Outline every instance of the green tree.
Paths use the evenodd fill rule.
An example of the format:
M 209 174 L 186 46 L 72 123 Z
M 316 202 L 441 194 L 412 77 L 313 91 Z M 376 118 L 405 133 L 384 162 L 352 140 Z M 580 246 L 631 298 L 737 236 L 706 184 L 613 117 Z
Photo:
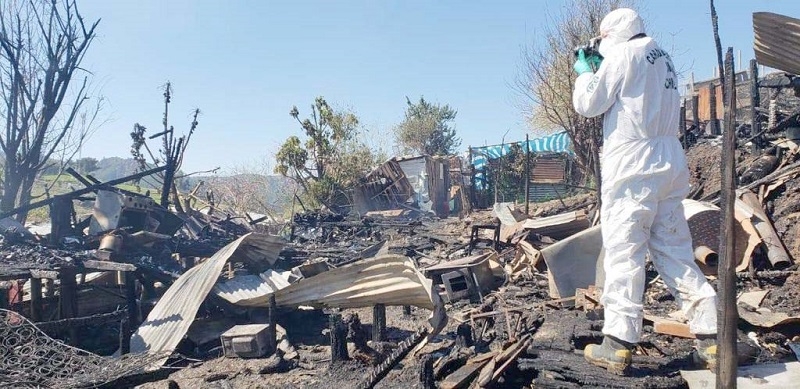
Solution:
M 87 157 L 77 159 L 73 164 L 72 164 L 77 171 L 83 174 L 87 174 L 92 172 L 98 169 L 98 162 L 97 158 Z
M 434 155 L 453 155 L 461 144 L 461 139 L 457 137 L 455 127 L 450 123 L 455 119 L 457 112 L 448 105 L 433 104 L 420 97 L 419 102 L 413 104 L 407 96 L 407 106 L 404 120 L 395 129 L 395 134 L 399 144 L 407 151 L 423 154 Z
M 311 108 L 311 117 L 301 120 L 297 106 L 293 107 L 289 114 L 301 125 L 306 137 L 305 143 L 297 136 L 290 136 L 281 147 L 276 155 L 276 163 L 275 172 L 292 179 L 301 186 L 312 206 L 324 205 L 335 210 L 344 205 L 349 204 L 351 199 L 347 191 L 376 164 L 378 156 L 368 147 L 359 140 L 360 126 L 357 116 L 349 111 L 335 111 L 323 97 L 317 97 Z

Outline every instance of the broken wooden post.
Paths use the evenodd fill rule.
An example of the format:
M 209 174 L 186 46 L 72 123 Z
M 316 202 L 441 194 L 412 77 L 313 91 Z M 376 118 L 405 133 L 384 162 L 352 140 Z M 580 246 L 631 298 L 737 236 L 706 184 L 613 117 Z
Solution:
M 525 210 L 526 218 L 529 214 L 530 182 L 531 179 L 530 174 L 530 153 L 529 134 L 526 133 L 525 163 Z
M 130 271 L 125 271 L 124 274 L 125 289 L 128 313 L 128 322 L 131 327 L 136 327 L 138 324 L 138 306 L 136 296 L 136 279 L 134 273 Z
M 720 134 L 719 125 L 717 118 L 716 86 L 711 82 L 708 87 L 709 101 L 709 114 L 708 131 L 709 135 L 716 136 Z
M 456 339 L 455 341 L 456 347 L 462 348 L 466 348 L 470 347 L 474 345 L 472 330 L 472 326 L 468 323 L 462 323 L 457 326 L 456 332 Z
M 131 333 L 130 328 L 127 317 L 123 317 L 120 321 L 119 332 L 119 343 L 120 354 L 123 355 L 130 353 L 130 343 Z
M 429 354 L 424 356 L 420 362 L 419 379 L 419 387 L 423 389 L 436 389 L 436 385 L 434 377 L 434 358 Z
M 269 296 L 268 315 L 268 322 L 269 326 L 267 330 L 267 336 L 270 349 L 275 350 L 277 349 L 277 330 L 276 328 L 277 324 L 276 320 L 277 316 L 277 307 L 275 298 L 274 293 Z
M 43 308 L 42 303 L 42 280 L 39 278 L 33 277 L 30 279 L 31 309 L 31 319 L 34 323 L 42 320 L 42 312 Z
M 760 134 L 761 130 L 760 122 L 758 120 L 758 114 L 757 110 L 760 105 L 760 96 L 758 84 L 759 84 L 758 79 L 759 76 L 758 71 L 758 65 L 756 59 L 751 59 L 750 64 L 750 111 L 751 131 L 751 135 L 755 137 L 752 141 L 752 145 L 753 151 L 756 152 L 762 148 L 763 142 L 763 135 L 755 135 Z
M 736 388 L 737 365 L 737 351 L 736 347 L 737 335 L 738 315 L 736 303 L 736 278 L 735 267 L 737 263 L 735 256 L 735 236 L 734 227 L 736 222 L 734 212 L 736 181 L 735 177 L 736 117 L 736 98 L 733 49 L 729 47 L 726 54 L 725 69 L 727 88 L 727 98 L 725 102 L 725 130 L 723 134 L 723 146 L 721 152 L 721 200 L 722 222 L 720 232 L 720 259 L 718 269 L 718 294 L 719 298 L 718 309 L 718 331 L 717 340 L 719 353 L 718 358 L 716 388 Z
M 74 267 L 64 267 L 59 270 L 60 290 L 59 302 L 60 312 L 59 319 L 65 319 L 77 317 L 77 294 L 76 271 Z M 69 332 L 69 343 L 76 346 L 78 341 L 77 336 L 77 327 L 70 327 Z
M 700 125 L 699 114 L 698 109 L 699 111 L 699 97 L 696 93 L 692 97 L 692 123 L 694 127 L 698 134 L 699 134 Z
M 72 217 L 74 210 L 72 199 L 65 197 L 56 197 L 53 202 L 49 204 L 49 212 L 52 230 L 49 239 L 51 245 L 58 245 L 62 238 L 71 234 L 72 232 Z
M 349 359 L 347 347 L 347 326 L 343 323 L 341 314 L 337 313 L 334 313 L 329 316 L 329 325 L 331 344 L 331 362 L 334 363 L 348 360 Z
M 383 341 L 385 336 L 386 330 L 386 306 L 383 304 L 377 304 L 373 306 L 372 340 L 378 342 Z
M 689 142 L 688 135 L 686 129 L 686 114 L 685 99 L 681 103 L 679 112 L 679 134 L 681 135 L 683 142 L 683 147 L 685 150 L 689 148 Z
M 9 289 L 4 288 L 0 286 L 0 309 L 9 309 L 9 292 L 8 294 Z

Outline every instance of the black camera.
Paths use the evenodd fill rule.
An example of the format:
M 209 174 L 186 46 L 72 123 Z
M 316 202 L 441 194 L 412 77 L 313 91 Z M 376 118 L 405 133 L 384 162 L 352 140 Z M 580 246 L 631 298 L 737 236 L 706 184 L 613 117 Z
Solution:
M 574 56 L 577 58 L 579 55 L 580 50 L 583 50 L 586 58 L 589 58 L 593 56 L 597 57 L 601 59 L 603 58 L 599 51 L 599 46 L 601 39 L 599 38 L 592 38 L 586 45 L 579 46 L 574 49 Z

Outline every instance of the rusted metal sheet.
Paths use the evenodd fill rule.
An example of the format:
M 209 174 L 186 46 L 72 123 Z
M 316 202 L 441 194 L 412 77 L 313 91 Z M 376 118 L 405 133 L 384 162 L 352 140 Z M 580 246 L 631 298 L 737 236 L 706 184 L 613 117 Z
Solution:
M 800 19 L 793 18 L 783 15 L 767 12 L 754 12 L 753 17 L 754 41 L 754 50 L 758 63 L 793 74 L 800 74 Z
M 553 156 L 551 157 L 540 157 L 535 159 L 531 171 L 531 179 L 533 183 L 563 183 L 566 179 L 566 161 L 563 157 L 557 156 Z
M 194 320 L 200 305 L 212 289 L 220 275 L 224 266 L 229 260 L 240 261 L 249 261 L 274 263 L 282 246 L 275 244 L 279 238 L 261 234 L 249 233 L 230 243 L 202 263 L 190 269 L 176 280 L 165 293 L 131 338 L 129 352 L 157 354 L 164 353 L 165 357 L 158 360 L 151 368 L 158 369 L 166 360 L 186 333 Z

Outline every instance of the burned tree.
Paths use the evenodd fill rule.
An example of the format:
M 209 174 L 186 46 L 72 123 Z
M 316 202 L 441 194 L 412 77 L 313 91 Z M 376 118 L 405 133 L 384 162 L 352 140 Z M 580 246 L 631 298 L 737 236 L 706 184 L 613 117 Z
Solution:
M 30 203 L 32 189 L 37 176 L 54 157 L 70 160 L 85 139 L 100 106 L 91 104 L 88 72 L 81 68 L 82 61 L 95 36 L 99 20 L 87 25 L 77 8 L 75 0 L 50 0 L 46 1 L 3 1 L 0 5 L 0 94 L 3 103 L 0 107 L 0 116 L 6 129 L 0 133 L 0 146 L 4 155 L 3 174 L 3 194 L 0 200 L 0 210 L 5 212 Z M 26 212 L 18 214 L 18 219 L 25 220 Z
M 572 104 L 572 93 L 577 76 L 574 72 L 572 66 L 575 61 L 573 51 L 575 47 L 585 44 L 591 38 L 597 36 L 602 18 L 611 10 L 630 3 L 622 0 L 591 0 L 583 2 L 575 2 L 570 6 L 562 7 L 559 13 L 549 15 L 549 21 L 537 35 L 544 38 L 524 50 L 520 73 L 514 87 L 524 98 L 523 108 L 530 126 L 537 129 L 556 130 L 565 129 L 572 141 L 578 166 L 592 178 L 599 192 L 600 172 L 599 150 L 602 143 L 602 119 L 598 118 L 587 119 L 576 113 Z
M 136 123 L 133 130 L 130 134 L 132 139 L 131 154 L 139 166 L 139 171 L 145 171 L 155 166 L 163 166 L 167 168 L 154 177 L 154 182 L 149 182 L 149 186 L 160 188 L 161 193 L 160 202 L 162 206 L 168 207 L 171 202 L 179 213 L 184 213 L 180 202 L 176 183 L 176 179 L 182 178 L 190 175 L 180 173 L 185 151 L 198 124 L 199 109 L 192 109 L 192 120 L 190 124 L 188 134 L 175 137 L 174 128 L 169 122 L 169 106 L 171 102 L 173 90 L 170 81 L 164 85 L 164 110 L 162 122 L 164 131 L 145 137 L 146 127 Z M 157 154 L 153 152 L 146 142 L 149 139 L 155 139 L 160 137 L 162 141 L 162 145 Z M 219 168 L 210 170 L 215 171 Z

